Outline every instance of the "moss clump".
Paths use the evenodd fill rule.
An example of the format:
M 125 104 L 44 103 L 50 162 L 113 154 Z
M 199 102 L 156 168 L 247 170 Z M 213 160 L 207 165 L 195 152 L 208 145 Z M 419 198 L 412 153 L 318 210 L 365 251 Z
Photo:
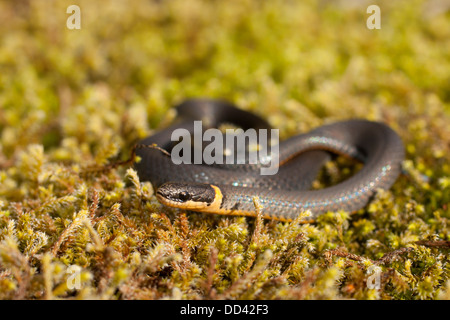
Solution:
M 66 29 L 66 7 L 63 2 L 36 1 L 0 2 L 0 148 L 0 299 L 70 299 L 74 298 L 129 299 L 446 299 L 450 297 L 449 231 L 450 207 L 450 133 L 449 129 L 450 21 L 448 7 L 438 1 L 378 1 L 382 15 L 382 30 L 366 29 L 366 6 L 348 1 L 230 1 L 110 2 L 74 1 L 82 10 L 82 30 Z M 162 207 L 155 199 L 150 183 L 140 181 L 135 171 L 126 166 L 112 168 L 107 165 L 128 159 L 135 142 L 171 121 L 173 105 L 190 96 L 222 97 L 267 118 L 286 137 L 335 120 L 356 117 L 385 121 L 402 136 L 408 152 L 403 174 L 391 190 L 380 192 L 368 206 L 356 213 L 328 212 L 313 223 L 297 223 L 306 218 L 307 212 L 289 224 L 253 218 L 215 216 L 183 212 Z M 335 170 L 341 166 L 340 162 L 328 164 L 322 175 L 336 182 L 350 172 Z M 379 289 L 369 286 L 373 270 L 378 270 Z M 109 170 L 90 170 L 101 167 Z

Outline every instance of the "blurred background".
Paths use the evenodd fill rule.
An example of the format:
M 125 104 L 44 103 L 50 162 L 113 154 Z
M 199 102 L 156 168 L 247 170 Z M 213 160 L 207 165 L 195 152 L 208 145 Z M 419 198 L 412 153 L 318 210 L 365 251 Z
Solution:
M 358 117 L 387 121 L 396 129 L 407 129 L 403 133 L 426 128 L 429 121 L 447 121 L 450 95 L 450 1 L 344 1 L 309 0 L 305 1 L 183 1 L 80 1 L 23 0 L 0 2 L 0 157 L 11 158 L 18 149 L 33 143 L 42 144 L 55 160 L 82 160 L 99 148 L 125 149 L 150 132 L 170 121 L 172 106 L 186 98 L 200 96 L 225 98 L 265 117 L 286 136 L 338 119 Z M 370 15 L 366 11 L 370 4 L 377 4 L 381 11 L 381 29 L 369 30 L 365 24 Z M 69 30 L 65 24 L 71 15 L 65 11 L 73 3 L 81 9 L 81 29 Z M 449 145 L 436 141 L 435 152 L 443 152 Z M 410 142 L 414 149 L 422 143 L 429 144 L 421 138 Z M 430 115 L 430 119 L 423 118 L 424 113 Z

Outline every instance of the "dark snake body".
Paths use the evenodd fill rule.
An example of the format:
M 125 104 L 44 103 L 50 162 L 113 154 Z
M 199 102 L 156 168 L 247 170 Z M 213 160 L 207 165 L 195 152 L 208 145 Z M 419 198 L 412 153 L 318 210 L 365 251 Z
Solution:
M 187 164 L 175 165 L 167 154 L 156 148 L 138 148 L 136 152 L 141 159 L 135 166 L 142 181 L 150 181 L 161 196 L 167 190 L 183 193 L 190 193 L 191 183 L 211 185 L 215 187 L 213 192 L 221 192 L 221 207 L 215 206 L 200 209 L 178 206 L 190 210 L 212 212 L 220 214 L 232 214 L 255 215 L 256 210 L 253 199 L 257 197 L 262 208 L 264 217 L 282 220 L 294 220 L 302 210 L 310 210 L 314 217 L 324 212 L 342 210 L 353 212 L 365 206 L 377 189 L 389 189 L 401 172 L 401 163 L 404 158 L 404 149 L 402 141 L 394 131 L 384 124 L 365 120 L 349 120 L 319 127 L 308 133 L 292 137 L 280 143 L 280 165 L 278 173 L 272 176 L 261 176 L 259 170 L 252 166 L 244 165 L 240 168 L 229 168 L 225 166 L 215 166 Z M 169 127 L 141 141 L 141 145 L 156 145 L 169 151 L 173 145 L 171 138 L 172 131 L 177 128 L 184 128 L 193 133 L 193 120 L 202 120 L 211 127 L 216 127 L 223 123 L 233 123 L 245 129 L 252 128 L 269 128 L 267 122 L 252 114 L 237 108 L 227 102 L 203 99 L 187 100 L 177 107 L 178 116 L 176 121 Z M 323 164 L 330 158 L 330 152 L 361 160 L 365 164 L 355 175 L 336 185 L 319 190 L 308 190 Z

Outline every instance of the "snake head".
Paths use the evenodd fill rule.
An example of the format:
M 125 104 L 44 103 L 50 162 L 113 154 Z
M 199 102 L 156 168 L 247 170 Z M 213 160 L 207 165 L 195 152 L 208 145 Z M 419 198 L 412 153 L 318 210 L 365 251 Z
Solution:
M 190 210 L 200 210 L 209 206 L 214 203 L 216 195 L 216 191 L 211 185 L 203 183 L 187 182 L 188 183 L 168 182 L 160 186 L 157 191 L 156 195 L 159 202 L 165 205 Z

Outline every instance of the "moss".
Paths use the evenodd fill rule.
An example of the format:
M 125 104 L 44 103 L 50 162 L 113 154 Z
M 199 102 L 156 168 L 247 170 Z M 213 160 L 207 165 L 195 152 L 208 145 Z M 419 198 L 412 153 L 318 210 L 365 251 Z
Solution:
M 449 231 L 450 207 L 450 133 L 449 128 L 450 18 L 447 5 L 438 1 L 378 1 L 382 16 L 382 30 L 367 30 L 365 5 L 344 1 L 211 1 L 112 1 L 107 3 L 77 0 L 82 12 L 82 30 L 67 30 L 65 2 L 36 1 L 0 2 L 0 39 L 0 299 L 365 299 L 448 299 L 450 294 Z M 285 137 L 340 119 L 357 117 L 387 122 L 403 137 L 407 152 L 403 174 L 389 191 L 380 191 L 368 206 L 355 213 L 329 212 L 311 223 L 301 223 L 308 213 L 289 223 L 266 221 L 261 218 L 228 217 L 184 212 L 164 207 L 156 201 L 151 184 L 142 181 L 126 162 L 136 142 L 172 121 L 174 104 L 192 96 L 223 97 L 268 119 Z M 346 159 L 328 163 L 314 187 L 343 180 L 353 172 Z M 368 288 L 374 266 L 379 268 L 380 288 Z

